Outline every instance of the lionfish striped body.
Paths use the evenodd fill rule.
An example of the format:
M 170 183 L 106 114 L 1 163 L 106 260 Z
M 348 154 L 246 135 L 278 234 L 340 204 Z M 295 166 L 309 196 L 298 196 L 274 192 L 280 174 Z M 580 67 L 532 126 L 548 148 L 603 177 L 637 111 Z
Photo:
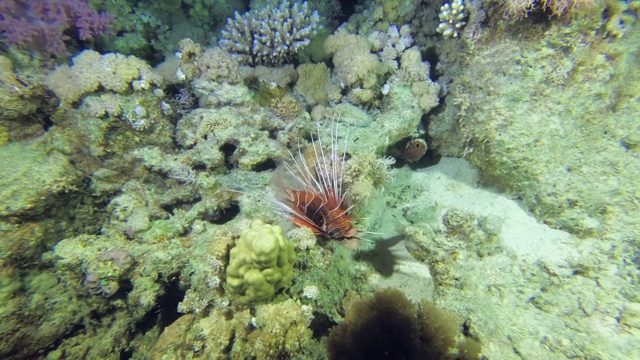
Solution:
M 276 200 L 283 214 L 289 218 L 295 225 L 311 229 L 315 235 L 319 235 L 326 239 L 335 240 L 350 248 L 356 248 L 359 242 L 358 231 L 353 225 L 354 217 L 349 214 L 353 206 L 349 206 L 342 179 L 346 157 L 346 146 L 347 140 L 345 136 L 345 148 L 339 155 L 338 144 L 338 124 L 333 122 L 331 128 L 331 145 L 328 153 L 325 153 L 320 140 L 320 129 L 317 133 L 317 142 L 312 138 L 312 153 L 309 160 L 303 154 L 298 146 L 298 158 L 290 152 L 290 161 L 283 163 L 289 175 L 293 180 L 293 185 L 280 185 L 281 196 Z

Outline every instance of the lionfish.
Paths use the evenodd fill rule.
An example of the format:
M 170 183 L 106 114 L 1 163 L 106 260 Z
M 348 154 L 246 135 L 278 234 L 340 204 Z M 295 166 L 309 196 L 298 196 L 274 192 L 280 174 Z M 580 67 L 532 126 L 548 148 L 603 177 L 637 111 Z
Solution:
M 343 185 L 344 166 L 347 159 L 346 146 L 349 132 L 345 136 L 342 152 L 338 149 L 339 122 L 333 121 L 331 127 L 331 145 L 326 153 L 320 138 L 320 124 L 317 125 L 317 140 L 311 137 L 311 151 L 305 157 L 298 143 L 298 157 L 289 150 L 290 160 L 283 163 L 286 174 L 275 177 L 276 197 L 274 201 L 281 214 L 290 219 L 296 226 L 309 228 L 314 234 L 328 240 L 335 240 L 347 247 L 352 249 L 358 246 L 361 239 L 358 235 L 360 231 L 352 225 L 356 218 L 350 214 L 354 205 L 350 205 L 348 197 Z

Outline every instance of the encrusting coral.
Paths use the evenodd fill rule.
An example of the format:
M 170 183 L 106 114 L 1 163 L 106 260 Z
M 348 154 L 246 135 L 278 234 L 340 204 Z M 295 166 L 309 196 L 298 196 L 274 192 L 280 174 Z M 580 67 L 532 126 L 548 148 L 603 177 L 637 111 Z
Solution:
M 85 50 L 72 59 L 73 66 L 63 65 L 59 66 L 46 77 L 45 83 L 63 102 L 71 104 L 77 101 L 87 94 L 96 91 L 101 87 L 108 91 L 122 93 L 131 89 L 138 90 L 150 89 L 162 85 L 162 78 L 152 72 L 151 67 L 145 62 L 133 56 L 127 56 L 120 54 L 110 53 L 102 55 L 94 50 Z
M 8 57 L 0 56 L 0 103 L 0 145 L 15 140 L 30 139 L 42 134 L 44 130 L 42 125 L 55 110 L 58 104 L 58 100 L 54 94 L 44 86 L 34 82 L 16 69 L 12 60 Z

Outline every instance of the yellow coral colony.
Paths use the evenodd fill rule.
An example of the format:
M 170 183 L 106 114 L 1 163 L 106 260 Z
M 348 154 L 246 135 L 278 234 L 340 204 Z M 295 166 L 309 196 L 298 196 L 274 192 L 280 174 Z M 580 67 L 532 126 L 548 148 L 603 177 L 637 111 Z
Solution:
M 293 275 L 293 265 L 295 261 L 295 253 L 292 244 L 285 238 L 281 227 L 267 224 L 260 220 L 254 220 L 250 226 L 243 231 L 235 247 L 231 250 L 229 264 L 226 271 L 227 288 L 237 296 L 239 302 L 246 305 L 260 302 L 270 299 L 279 290 L 290 285 Z

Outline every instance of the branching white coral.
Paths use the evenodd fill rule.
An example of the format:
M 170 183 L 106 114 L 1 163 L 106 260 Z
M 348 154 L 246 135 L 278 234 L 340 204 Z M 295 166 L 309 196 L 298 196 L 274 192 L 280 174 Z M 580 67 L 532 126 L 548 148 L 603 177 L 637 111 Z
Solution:
M 395 25 L 391 25 L 386 34 L 386 43 L 383 48 L 380 57 L 383 62 L 390 65 L 394 69 L 398 69 L 398 63 L 397 61 L 406 49 L 412 45 L 413 41 L 410 28 L 408 25 L 403 25 L 399 30 Z
M 285 0 L 278 6 L 268 6 L 257 11 L 252 10 L 241 16 L 236 10 L 234 18 L 229 18 L 226 27 L 222 32 L 222 37 L 219 41 L 219 45 L 230 53 L 240 61 L 249 65 L 256 65 L 279 66 L 286 62 L 303 47 L 307 45 L 320 26 L 318 12 L 310 10 L 306 2 L 301 3 Z
M 465 17 L 466 19 L 465 6 L 463 0 L 454 0 L 450 3 L 448 2 L 441 6 L 439 15 L 440 23 L 436 30 L 436 31 L 440 33 L 445 37 L 458 37 L 460 31 L 466 24 Z

